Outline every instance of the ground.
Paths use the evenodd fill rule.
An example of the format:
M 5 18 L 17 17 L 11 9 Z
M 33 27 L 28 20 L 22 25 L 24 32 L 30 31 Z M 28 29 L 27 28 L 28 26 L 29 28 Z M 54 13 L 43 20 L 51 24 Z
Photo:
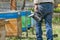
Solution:
M 58 24 L 53 24 L 53 34 L 57 34 L 58 36 L 59 37 L 54 37 L 54 40 L 60 40 L 60 25 Z M 36 40 L 36 35 L 34 35 L 32 33 L 32 29 L 28 30 L 28 38 L 22 38 L 22 40 Z M 45 30 L 46 32 L 45 26 L 44 24 L 42 28 L 43 30 L 43 40 L 46 40 L 46 33 Z M 26 32 L 23 32 L 22 35 L 22 37 L 26 37 Z M 11 40 L 17 40 L 14 36 Z M 34 29 L 34 34 L 35 34 L 35 30 Z

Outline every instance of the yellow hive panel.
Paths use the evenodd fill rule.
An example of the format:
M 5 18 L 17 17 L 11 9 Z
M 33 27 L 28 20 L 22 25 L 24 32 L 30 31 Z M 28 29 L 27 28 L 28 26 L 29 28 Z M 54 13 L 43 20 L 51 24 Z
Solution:
M 9 23 L 8 21 L 5 25 L 7 36 L 16 36 L 18 31 L 17 28 L 17 19 L 9 19 Z

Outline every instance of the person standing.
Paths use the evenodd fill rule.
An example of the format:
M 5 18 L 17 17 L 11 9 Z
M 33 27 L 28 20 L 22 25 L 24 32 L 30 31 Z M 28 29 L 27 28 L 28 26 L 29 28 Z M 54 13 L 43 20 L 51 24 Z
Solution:
M 34 10 L 35 12 L 39 10 L 42 14 L 44 17 L 43 17 L 45 21 L 46 27 L 46 32 L 47 40 L 53 40 L 53 36 L 52 27 L 52 20 L 53 10 L 53 6 L 54 0 L 34 0 Z M 36 22 L 36 32 L 37 40 L 43 40 L 42 36 L 43 32 L 42 34 L 42 30 L 41 26 L 43 18 L 40 22 Z M 47 13 L 48 13 L 48 15 L 44 15 Z

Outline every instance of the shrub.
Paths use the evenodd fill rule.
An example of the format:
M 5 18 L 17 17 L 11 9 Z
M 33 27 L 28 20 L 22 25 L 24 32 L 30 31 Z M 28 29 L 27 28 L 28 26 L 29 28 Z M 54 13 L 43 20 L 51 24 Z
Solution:
M 60 8 L 56 7 L 58 8 L 54 8 L 54 12 L 56 13 L 60 13 Z

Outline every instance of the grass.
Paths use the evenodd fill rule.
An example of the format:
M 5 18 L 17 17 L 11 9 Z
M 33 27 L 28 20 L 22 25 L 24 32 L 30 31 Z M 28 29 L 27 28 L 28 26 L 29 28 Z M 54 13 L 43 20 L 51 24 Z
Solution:
M 54 38 L 54 40 L 60 40 L 60 26 L 59 28 L 60 25 L 56 25 L 56 23 L 53 27 L 53 32 L 54 34 L 58 34 L 58 37 Z
M 58 37 L 55 37 L 54 40 L 60 40 L 60 25 L 54 24 L 53 25 L 53 34 L 58 34 Z M 33 35 L 31 31 L 33 30 L 31 29 L 29 30 L 28 31 L 28 38 L 22 38 L 22 40 L 36 40 L 36 36 L 37 35 Z M 43 28 L 43 40 L 46 40 L 46 31 L 45 33 L 46 29 L 45 31 L 45 26 L 41 27 Z M 24 37 L 26 37 L 26 32 L 23 32 L 22 35 Z M 17 40 L 14 36 L 11 40 Z M 35 34 L 35 30 L 34 29 L 34 34 Z

